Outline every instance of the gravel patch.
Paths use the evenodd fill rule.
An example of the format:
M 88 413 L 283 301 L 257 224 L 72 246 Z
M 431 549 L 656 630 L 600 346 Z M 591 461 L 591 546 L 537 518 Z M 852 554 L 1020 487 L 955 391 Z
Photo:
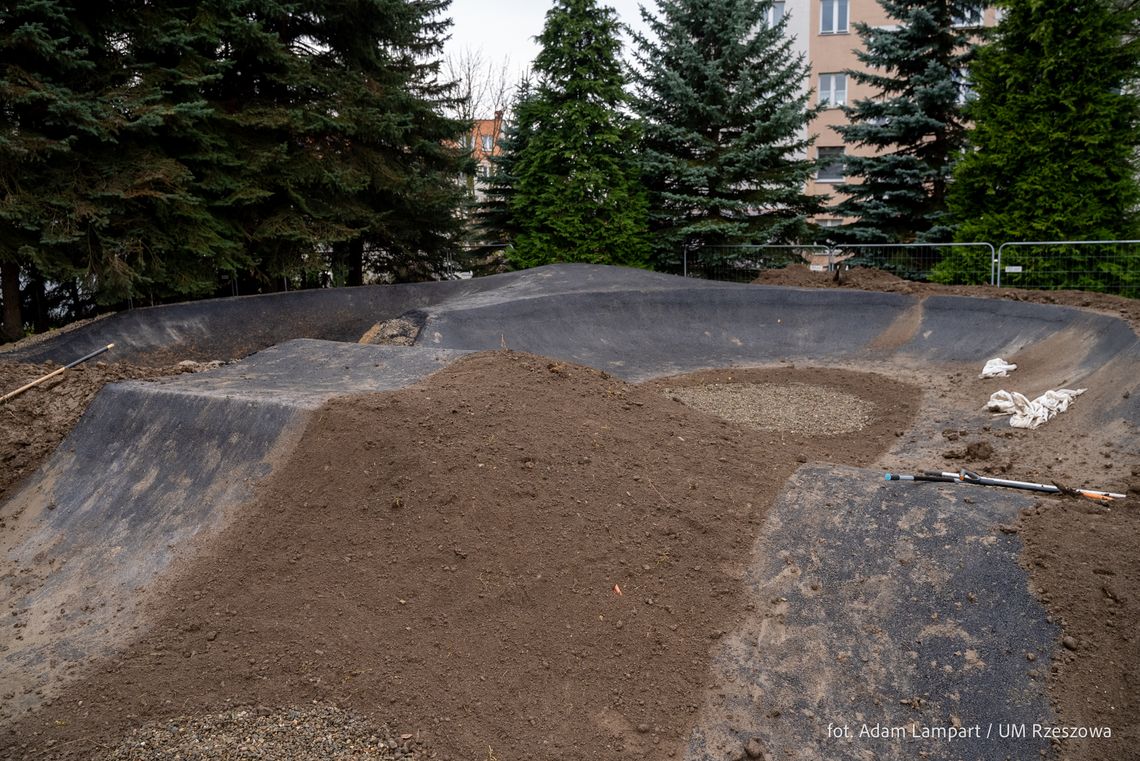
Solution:
M 716 383 L 664 389 L 665 394 L 697 410 L 765 431 L 781 431 L 800 434 L 831 435 L 854 432 L 862 429 L 872 421 L 874 404 L 854 395 L 820 386 L 798 383 L 787 384 Z
M 102 757 L 102 761 L 150 761 L 160 759 L 179 759 L 185 761 L 228 759 L 278 761 L 345 761 L 361 759 L 393 761 L 411 761 L 428 757 L 414 735 L 398 734 L 359 715 L 331 706 L 317 706 L 272 710 L 265 708 L 240 709 L 206 716 L 182 717 L 152 723 L 135 730 L 115 748 Z

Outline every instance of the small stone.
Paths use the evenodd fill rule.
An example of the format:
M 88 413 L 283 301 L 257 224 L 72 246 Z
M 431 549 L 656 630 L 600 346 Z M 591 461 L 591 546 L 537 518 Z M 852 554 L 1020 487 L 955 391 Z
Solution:
M 1074 637 L 1070 636 L 1065 636 L 1062 640 L 1062 645 L 1067 649 L 1071 651 L 1076 651 L 1078 648 L 1078 642 Z
M 1026 653 L 1026 657 L 1027 661 L 1032 662 L 1036 661 L 1036 654 L 1031 652 L 1027 652 L 1029 653 Z
M 216 640 L 218 636 L 218 631 L 211 631 L 206 634 L 206 639 L 211 642 Z
M 767 754 L 766 753 L 764 747 L 759 738 L 752 737 L 745 746 L 745 752 L 749 758 L 758 759 L 765 758 Z
M 650 725 L 646 723 L 641 723 L 637 725 L 637 732 L 643 734 L 647 734 L 650 730 Z

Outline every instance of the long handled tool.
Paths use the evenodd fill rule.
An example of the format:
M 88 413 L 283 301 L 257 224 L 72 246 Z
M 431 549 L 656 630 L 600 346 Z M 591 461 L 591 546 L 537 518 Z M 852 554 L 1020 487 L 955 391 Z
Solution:
M 1084 497 L 1098 501 L 1106 501 L 1125 498 L 1125 494 L 1086 489 L 1073 489 L 1056 484 L 1046 484 L 986 477 L 967 470 L 955 472 L 927 471 L 920 475 L 885 474 L 885 481 L 918 481 L 957 482 L 988 486 L 995 486 L 1040 492 Z
M 61 374 L 67 370 L 91 359 L 109 350 L 115 346 L 113 342 L 45 375 L 11 392 L 0 397 L 0 403 L 3 403 L 21 394 L 39 384 Z

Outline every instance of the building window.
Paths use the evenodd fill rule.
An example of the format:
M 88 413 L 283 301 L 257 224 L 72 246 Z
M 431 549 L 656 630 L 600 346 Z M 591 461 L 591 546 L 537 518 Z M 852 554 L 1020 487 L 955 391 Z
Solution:
M 842 182 L 844 178 L 844 147 L 819 147 L 818 152 L 819 161 L 816 178 L 817 182 Z
M 492 135 L 481 135 L 482 147 L 482 151 L 486 153 L 492 152 L 494 144 L 494 139 Z
M 785 14 L 785 0 L 775 0 L 769 8 L 767 12 L 767 22 L 769 28 L 775 28 L 782 20 Z
M 833 228 L 842 226 L 843 220 L 839 218 L 819 218 L 817 221 L 817 225 L 822 228 Z
M 983 26 L 984 13 L 984 9 L 982 5 L 967 6 L 961 15 L 955 14 L 952 19 L 952 25 L 956 28 L 973 28 Z
M 820 75 L 819 96 L 819 105 L 837 107 L 846 104 L 846 73 L 826 73 Z
M 821 34 L 839 34 L 848 32 L 848 0 L 821 0 Z

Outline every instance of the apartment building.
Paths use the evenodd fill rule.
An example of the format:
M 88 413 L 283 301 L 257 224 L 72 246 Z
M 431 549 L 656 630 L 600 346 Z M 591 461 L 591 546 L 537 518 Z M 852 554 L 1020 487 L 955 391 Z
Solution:
M 835 200 L 835 185 L 844 181 L 843 160 L 844 155 L 868 155 L 870 149 L 846 144 L 834 127 L 847 122 L 841 106 L 878 94 L 869 88 L 853 81 L 844 71 L 862 67 L 855 53 L 863 46 L 855 27 L 856 22 L 878 26 L 895 24 L 876 0 L 777 0 L 773 11 L 775 20 L 788 15 L 787 32 L 793 40 L 797 50 L 805 56 L 810 66 L 810 85 L 813 90 L 813 104 L 822 104 L 826 109 L 808 126 L 809 134 L 815 135 L 815 142 L 809 153 L 810 158 L 827 159 L 807 186 L 807 192 L 814 195 L 829 195 Z M 997 19 L 993 8 L 984 8 L 979 4 L 977 12 L 959 21 L 963 27 L 993 26 Z M 822 226 L 840 225 L 844 220 L 829 215 L 815 219 Z

